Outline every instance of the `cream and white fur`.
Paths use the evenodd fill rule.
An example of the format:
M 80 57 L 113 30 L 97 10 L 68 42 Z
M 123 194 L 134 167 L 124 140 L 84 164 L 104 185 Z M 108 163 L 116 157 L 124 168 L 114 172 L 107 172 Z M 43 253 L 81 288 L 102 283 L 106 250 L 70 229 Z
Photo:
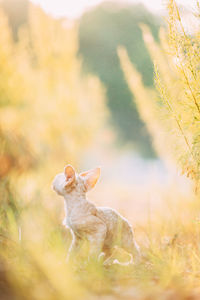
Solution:
M 63 173 L 59 173 L 54 179 L 52 185 L 54 190 L 60 195 L 64 197 L 66 216 L 64 220 L 64 225 L 70 228 L 73 237 L 68 256 L 69 257 L 78 250 L 82 240 L 86 239 L 90 244 L 90 254 L 105 258 L 104 259 L 104 264 L 109 264 L 109 257 L 113 257 L 112 253 L 115 253 L 117 247 L 122 248 L 130 254 L 130 262 L 121 263 L 116 259 L 111 263 L 122 264 L 126 265 L 132 263 L 140 257 L 140 250 L 134 238 L 132 229 L 128 221 L 112 208 L 104 207 L 97 207 L 86 199 L 86 194 L 90 189 L 94 187 L 100 175 L 100 168 L 96 168 L 92 170 L 83 173 L 77 174 L 71 165 L 66 165 Z

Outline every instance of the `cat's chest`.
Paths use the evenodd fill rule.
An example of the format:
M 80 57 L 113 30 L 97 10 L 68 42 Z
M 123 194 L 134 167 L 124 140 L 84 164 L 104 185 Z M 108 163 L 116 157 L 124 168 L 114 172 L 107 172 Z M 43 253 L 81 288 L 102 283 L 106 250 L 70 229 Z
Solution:
M 84 203 L 78 203 L 74 205 L 71 207 L 65 206 L 66 216 L 63 223 L 64 223 L 64 225 L 69 227 L 72 228 L 74 223 L 78 223 L 80 219 L 81 221 L 89 215 L 95 215 L 97 210 L 95 206 L 91 203 L 90 202 L 86 202 Z

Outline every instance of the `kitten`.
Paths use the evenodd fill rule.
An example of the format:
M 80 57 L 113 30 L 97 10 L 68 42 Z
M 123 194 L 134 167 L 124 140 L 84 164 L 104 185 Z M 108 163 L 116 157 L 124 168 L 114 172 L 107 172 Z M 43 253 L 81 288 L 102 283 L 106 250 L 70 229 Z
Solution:
M 117 248 L 121 248 L 128 252 L 131 258 L 129 262 L 125 263 L 121 263 L 115 258 L 114 263 L 124 264 L 126 265 L 133 262 L 133 257 L 140 258 L 140 250 L 134 238 L 133 232 L 131 227 L 127 220 L 116 211 L 114 209 L 107 207 L 97 207 L 92 203 L 87 200 L 86 193 L 94 187 L 100 175 L 100 168 L 96 168 L 83 173 L 77 174 L 71 164 L 64 167 L 64 172 L 56 175 L 52 185 L 54 190 L 60 195 L 64 197 L 65 203 L 66 217 L 64 220 L 64 225 L 70 228 L 73 237 L 71 245 L 69 250 L 68 257 L 79 249 L 81 241 L 85 239 L 90 243 L 90 254 L 99 257 L 104 257 L 104 264 L 109 264 L 109 257 L 112 257 Z

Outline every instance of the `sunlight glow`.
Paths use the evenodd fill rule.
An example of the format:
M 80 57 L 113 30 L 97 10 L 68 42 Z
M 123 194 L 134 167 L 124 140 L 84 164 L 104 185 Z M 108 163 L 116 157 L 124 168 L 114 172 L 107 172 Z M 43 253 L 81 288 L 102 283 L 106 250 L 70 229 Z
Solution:
M 58 1 L 52 0 L 31 0 L 33 3 L 38 4 L 49 13 L 55 16 L 56 17 L 61 17 L 66 16 L 70 18 L 76 18 L 80 16 L 84 11 L 102 2 L 102 0 L 56 0 Z
M 77 18 L 85 11 L 103 2 L 103 0 L 49 0 L 31 0 L 33 3 L 38 4 L 47 12 L 56 17 L 62 17 L 66 16 L 70 18 Z M 115 2 L 128 3 L 126 2 L 135 3 L 142 2 L 148 9 L 155 13 L 161 13 L 161 15 L 164 10 L 166 5 L 167 0 L 150 0 L 152 1 L 146 0 L 115 0 Z M 196 3 L 196 0 L 177 0 L 177 3 L 180 4 L 184 5 L 190 8 L 194 7 Z

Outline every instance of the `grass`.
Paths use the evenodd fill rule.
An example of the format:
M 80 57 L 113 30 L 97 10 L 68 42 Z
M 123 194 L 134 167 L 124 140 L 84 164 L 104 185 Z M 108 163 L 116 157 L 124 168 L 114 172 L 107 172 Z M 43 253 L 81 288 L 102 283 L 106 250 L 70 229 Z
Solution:
M 11 208 L 6 210 L 6 231 L 0 235 L 1 244 L 0 253 L 0 286 L 2 299 L 42 299 L 142 299 L 200 299 L 200 231 L 199 206 L 198 199 L 191 195 L 191 200 L 186 197 L 177 199 L 177 193 L 172 189 L 170 198 L 165 195 L 166 199 L 162 206 L 163 210 L 155 212 L 151 217 L 136 228 L 136 238 L 140 245 L 143 255 L 142 261 L 136 265 L 122 266 L 117 265 L 103 266 L 102 262 L 98 262 L 92 259 L 87 259 L 87 249 L 83 247 L 81 254 L 77 257 L 73 263 L 66 263 L 66 255 L 70 242 L 70 235 L 60 223 L 56 216 L 40 203 L 29 206 L 21 210 L 20 217 L 16 217 Z M 19 239 L 19 227 L 21 231 L 21 239 Z

